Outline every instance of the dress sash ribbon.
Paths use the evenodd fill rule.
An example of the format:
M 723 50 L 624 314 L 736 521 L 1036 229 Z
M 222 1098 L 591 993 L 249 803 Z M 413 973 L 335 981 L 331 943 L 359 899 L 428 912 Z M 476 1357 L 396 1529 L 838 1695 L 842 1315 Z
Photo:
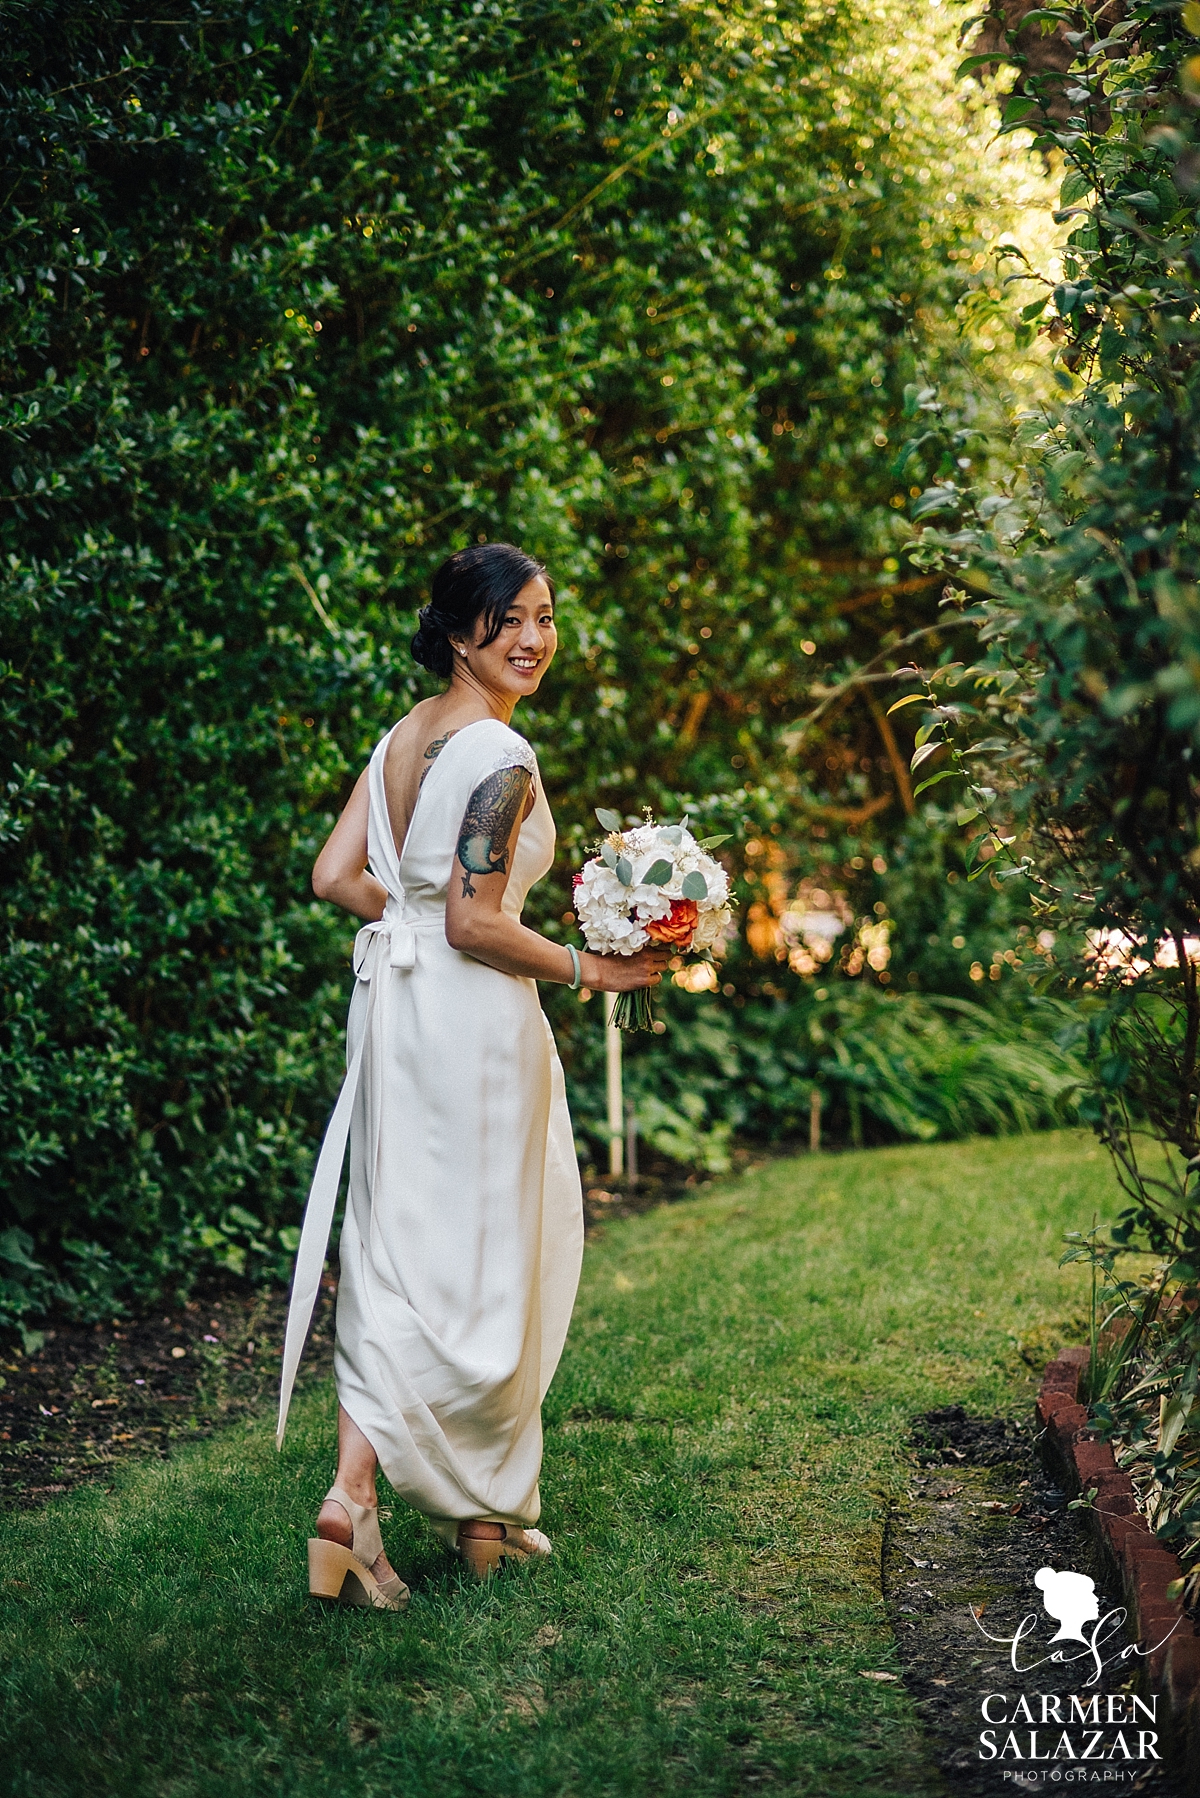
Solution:
M 366 1016 L 323 1140 L 306 1205 L 294 1270 L 283 1351 L 279 1411 L 276 1436 L 277 1447 L 281 1448 L 297 1372 L 319 1291 L 365 1051 L 377 1007 L 379 976 L 386 971 L 411 972 L 416 960 L 416 934 L 413 922 L 403 919 L 402 906 L 390 897 L 381 920 L 364 925 L 356 935 L 353 962 L 356 978 L 370 986 Z M 386 944 L 386 960 L 379 951 Z

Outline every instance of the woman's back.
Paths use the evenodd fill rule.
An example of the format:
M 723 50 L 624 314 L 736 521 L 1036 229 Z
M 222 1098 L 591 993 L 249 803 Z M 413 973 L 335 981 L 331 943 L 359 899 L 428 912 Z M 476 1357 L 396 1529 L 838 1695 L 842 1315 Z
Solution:
M 397 848 L 403 846 L 423 782 L 441 751 L 461 726 L 457 719 L 447 722 L 446 696 L 420 701 L 394 728 L 387 741 L 383 771 L 387 810 Z
M 522 769 L 531 777 L 527 812 L 510 845 L 510 871 L 501 906 L 510 917 L 519 917 L 528 891 L 552 866 L 555 840 L 553 822 L 537 776 L 537 764 L 532 749 L 519 734 L 496 718 L 476 719 L 435 739 L 434 755 L 416 751 L 426 732 L 409 730 L 411 713 L 377 746 L 369 768 L 370 806 L 368 840 L 371 868 L 389 894 L 389 914 L 412 921 L 443 916 L 464 817 L 471 803 L 478 807 L 495 777 L 508 768 Z M 404 819 L 403 835 L 396 831 L 397 815 Z M 412 811 L 401 811 L 411 792 Z M 394 774 L 389 791 L 388 767 Z

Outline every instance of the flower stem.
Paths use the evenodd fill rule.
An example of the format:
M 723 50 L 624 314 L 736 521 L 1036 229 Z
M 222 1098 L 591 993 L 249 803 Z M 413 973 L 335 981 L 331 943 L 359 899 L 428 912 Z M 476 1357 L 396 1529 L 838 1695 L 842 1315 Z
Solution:
M 653 1028 L 651 988 L 646 987 L 618 994 L 612 1017 L 617 1028 L 627 1031 L 647 1031 Z

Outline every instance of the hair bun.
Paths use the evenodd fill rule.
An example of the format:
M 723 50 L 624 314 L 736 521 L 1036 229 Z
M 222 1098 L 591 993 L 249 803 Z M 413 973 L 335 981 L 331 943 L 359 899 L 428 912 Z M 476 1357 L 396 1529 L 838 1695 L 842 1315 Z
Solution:
M 453 654 L 446 625 L 436 617 L 434 606 L 429 603 L 418 612 L 418 629 L 411 640 L 410 649 L 415 661 L 440 677 L 445 678 L 450 674 L 453 663 Z

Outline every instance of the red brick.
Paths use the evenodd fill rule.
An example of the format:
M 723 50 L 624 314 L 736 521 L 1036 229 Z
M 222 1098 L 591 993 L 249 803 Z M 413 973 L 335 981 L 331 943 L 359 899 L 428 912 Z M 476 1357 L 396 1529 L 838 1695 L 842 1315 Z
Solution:
M 1136 1500 L 1132 1492 L 1127 1492 L 1120 1488 L 1110 1489 L 1104 1484 L 1099 1486 L 1095 1503 L 1096 1514 L 1102 1519 L 1133 1516 L 1137 1514 Z
M 1181 1576 L 1181 1568 L 1176 1556 L 1146 1546 L 1144 1541 L 1131 1546 L 1128 1542 L 1124 1557 L 1127 1579 L 1131 1589 L 1140 1594 L 1142 1603 L 1152 1594 L 1160 1594 L 1164 1603 L 1172 1603 L 1166 1596 L 1167 1587 Z
M 1063 1446 L 1073 1445 L 1080 1433 L 1086 1428 L 1088 1418 L 1086 1408 L 1077 1404 L 1069 1404 L 1055 1408 L 1051 1427 L 1056 1437 Z
M 1140 1531 L 1130 1531 L 1121 1542 L 1119 1551 L 1126 1590 L 1132 1597 L 1135 1593 L 1140 1579 L 1144 1579 L 1160 1555 L 1156 1538 L 1144 1529 Z M 1164 1567 L 1162 1582 L 1164 1587 L 1175 1574 Z
M 1090 1350 L 1086 1347 L 1075 1347 L 1060 1351 L 1047 1365 L 1044 1377 L 1065 1378 L 1077 1381 L 1090 1358 Z
M 1150 1685 L 1155 1690 L 1161 1690 L 1164 1684 L 1166 1663 L 1170 1645 L 1169 1640 L 1163 1641 L 1170 1626 L 1169 1624 L 1160 1630 L 1155 1628 L 1146 1639 L 1155 1645 L 1147 1653 L 1143 1664 L 1148 1671 Z
M 1086 1482 L 1089 1489 L 1094 1486 L 1096 1492 L 1095 1507 L 1098 1518 L 1102 1520 L 1117 1516 L 1130 1517 L 1137 1514 L 1137 1501 L 1130 1475 L 1115 1469 L 1110 1472 L 1101 1474 Z
M 1172 1712 L 1182 1711 L 1196 1694 L 1200 1693 L 1200 1638 L 1193 1633 L 1186 1635 L 1177 1631 L 1167 1647 L 1165 1661 L 1165 1685 Z
M 1063 1386 L 1043 1386 L 1039 1393 L 1036 1403 L 1036 1409 L 1042 1422 L 1049 1422 L 1056 1412 L 1078 1404 L 1078 1396 L 1073 1389 Z
M 1112 1544 L 1114 1553 L 1124 1566 L 1127 1546 L 1131 1538 L 1149 1541 L 1153 1540 L 1144 1519 L 1136 1512 L 1127 1516 L 1106 1515 L 1104 1522 L 1105 1532 Z
M 1151 1552 L 1134 1555 L 1126 1570 L 1126 1588 L 1130 1599 L 1138 1641 L 1145 1647 L 1153 1646 L 1161 1651 L 1150 1666 L 1157 1678 L 1165 1650 L 1162 1646 L 1181 1626 L 1182 1606 L 1168 1597 L 1168 1586 L 1181 1575 L 1179 1564 L 1174 1556 Z
M 1160 1690 L 1165 1682 L 1167 1661 L 1174 1644 L 1190 1626 L 1188 1620 L 1176 1614 L 1151 1613 L 1141 1620 L 1137 1635 L 1154 1686 Z
M 1075 1443 L 1073 1452 L 1077 1471 L 1085 1487 L 1095 1484 L 1105 1475 L 1113 1476 L 1118 1472 L 1112 1450 L 1109 1444 L 1086 1439 Z
M 1109 1550 L 1113 1559 L 1119 1563 L 1120 1559 L 1120 1545 L 1123 1538 L 1124 1527 L 1129 1523 L 1130 1519 L 1127 1515 L 1104 1511 L 1097 1514 L 1095 1527 L 1101 1541 Z
M 1048 1424 L 1058 1412 L 1076 1406 L 1076 1401 L 1073 1393 L 1069 1391 L 1043 1388 L 1037 1399 L 1037 1410 L 1039 1418 L 1043 1425 Z
M 1172 1604 L 1159 1594 L 1138 1607 L 1136 1619 L 1138 1640 L 1143 1644 L 1157 1644 L 1173 1639 L 1174 1635 L 1187 1626 L 1180 1606 Z
M 1177 1556 L 1162 1546 L 1156 1537 L 1150 1536 L 1149 1541 L 1150 1546 L 1140 1546 L 1134 1551 L 1135 1561 L 1139 1577 L 1153 1578 L 1160 1577 L 1168 1581 L 1181 1577 L 1182 1569 Z

